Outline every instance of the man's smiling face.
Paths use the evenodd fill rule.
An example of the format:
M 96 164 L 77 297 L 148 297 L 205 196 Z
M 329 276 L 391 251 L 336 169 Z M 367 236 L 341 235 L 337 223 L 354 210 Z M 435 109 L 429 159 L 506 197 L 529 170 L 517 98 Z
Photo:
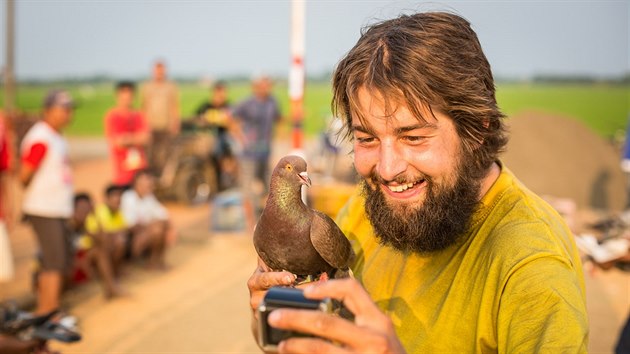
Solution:
M 377 234 L 384 243 L 390 244 L 399 249 L 423 252 L 441 249 L 449 245 L 466 229 L 479 198 L 479 181 L 466 177 L 468 167 L 461 148 L 461 141 L 451 118 L 438 110 L 422 109 L 423 117 L 415 117 L 405 104 L 400 104 L 389 110 L 381 96 L 362 88 L 358 92 L 361 113 L 352 115 L 352 129 L 354 141 L 354 157 L 356 170 L 364 178 L 364 190 L 366 197 L 366 210 Z

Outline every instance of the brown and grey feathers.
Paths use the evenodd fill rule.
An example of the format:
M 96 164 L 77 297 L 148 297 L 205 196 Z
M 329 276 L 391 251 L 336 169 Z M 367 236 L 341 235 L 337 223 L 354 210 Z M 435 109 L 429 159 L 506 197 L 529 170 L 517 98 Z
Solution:
M 354 256 L 350 243 L 332 219 L 326 215 L 310 208 L 303 203 L 301 197 L 301 189 L 302 185 L 310 186 L 310 180 L 306 172 L 307 165 L 303 159 L 297 156 L 286 156 L 280 160 L 274 169 L 271 177 L 269 198 L 254 231 L 254 244 L 259 256 L 271 268 L 276 271 L 285 270 L 298 275 L 318 275 L 325 272 L 332 276 L 339 270 L 347 270 Z

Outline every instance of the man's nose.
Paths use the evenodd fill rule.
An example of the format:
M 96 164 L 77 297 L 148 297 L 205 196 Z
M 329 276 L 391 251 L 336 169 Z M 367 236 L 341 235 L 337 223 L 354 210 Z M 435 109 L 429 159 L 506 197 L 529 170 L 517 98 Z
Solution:
M 377 166 L 377 172 L 379 173 L 380 177 L 387 181 L 392 181 L 399 175 L 405 172 L 407 165 L 403 155 L 395 141 L 385 140 L 381 143 L 379 160 Z

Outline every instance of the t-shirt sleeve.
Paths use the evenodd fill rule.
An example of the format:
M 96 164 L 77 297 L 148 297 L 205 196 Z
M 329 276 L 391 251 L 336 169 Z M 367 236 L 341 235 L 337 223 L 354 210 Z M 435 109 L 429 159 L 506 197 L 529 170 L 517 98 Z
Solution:
M 623 158 L 626 159 L 630 160 L 630 122 L 627 124 L 629 124 L 627 128 L 626 129 L 626 138 L 625 142 L 624 153 Z
M 275 99 L 274 102 L 274 121 L 276 122 L 280 120 L 282 116 L 278 102 Z
M 136 225 L 138 221 L 138 213 L 136 212 L 137 204 L 137 199 L 132 193 L 132 191 L 128 191 L 123 194 L 121 200 L 121 211 L 126 224 L 131 227 Z
M 151 132 L 150 131 L 150 127 L 147 119 L 144 113 L 140 112 L 138 112 L 139 126 L 138 132 L 145 133 Z
M 196 116 L 200 116 L 206 112 L 209 108 L 209 106 L 208 102 L 204 102 L 196 109 L 195 114 Z
M 166 208 L 161 204 L 159 202 L 154 196 L 151 196 L 146 198 L 150 198 L 148 205 L 150 205 L 150 212 L 152 219 L 157 220 L 168 220 L 168 212 Z
M 45 143 L 41 142 L 36 142 L 30 146 L 30 147 L 22 157 L 22 163 L 27 164 L 35 169 L 38 168 L 45 155 L 47 151 L 47 147 Z
M 0 139 L 0 171 L 4 171 L 8 169 L 10 161 L 9 160 L 9 156 L 8 145 L 6 139 Z
M 98 233 L 100 231 L 99 224 L 97 218 L 94 214 L 95 213 L 90 213 L 87 217 L 85 221 L 85 228 L 88 234 L 94 235 Z
M 106 113 L 105 117 L 104 122 L 105 135 L 107 139 L 111 141 L 119 131 L 119 127 L 116 125 L 116 121 L 113 113 L 111 111 L 107 113 Z
M 242 120 L 242 119 L 244 115 L 245 108 L 245 104 L 243 103 L 236 105 L 232 110 L 231 114 L 234 119 L 238 120 Z
M 512 273 L 505 286 L 501 298 L 497 324 L 498 345 L 500 353 L 587 353 L 588 324 L 584 299 L 575 272 L 567 261 L 556 257 L 549 256 L 539 258 L 521 266 Z
M 140 105 L 142 110 L 146 109 L 145 104 L 146 106 L 147 96 L 147 90 L 148 90 L 146 82 L 140 85 L 139 95 Z

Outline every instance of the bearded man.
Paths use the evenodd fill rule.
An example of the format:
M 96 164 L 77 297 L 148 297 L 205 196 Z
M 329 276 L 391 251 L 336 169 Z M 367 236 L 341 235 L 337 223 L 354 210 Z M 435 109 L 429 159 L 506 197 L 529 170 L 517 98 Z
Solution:
M 357 256 L 352 269 L 356 279 L 331 280 L 306 287 L 305 296 L 312 299 L 337 298 L 354 314 L 354 322 L 319 312 L 283 309 L 272 311 L 268 318 L 270 326 L 314 334 L 317 338 L 291 338 L 279 343 L 280 352 L 528 353 L 586 352 L 588 329 L 581 262 L 571 234 L 561 217 L 545 202 L 523 186 L 498 158 L 507 141 L 502 114 L 497 106 L 491 69 L 474 31 L 465 19 L 450 13 L 435 12 L 406 15 L 371 26 L 338 65 L 333 76 L 333 108 L 344 119 L 349 138 L 353 139 L 355 167 L 362 178 L 359 189 L 338 216 L 338 224 L 352 243 Z M 261 261 L 249 281 L 251 306 L 254 310 L 270 285 L 290 285 L 294 276 L 285 272 L 271 272 Z

